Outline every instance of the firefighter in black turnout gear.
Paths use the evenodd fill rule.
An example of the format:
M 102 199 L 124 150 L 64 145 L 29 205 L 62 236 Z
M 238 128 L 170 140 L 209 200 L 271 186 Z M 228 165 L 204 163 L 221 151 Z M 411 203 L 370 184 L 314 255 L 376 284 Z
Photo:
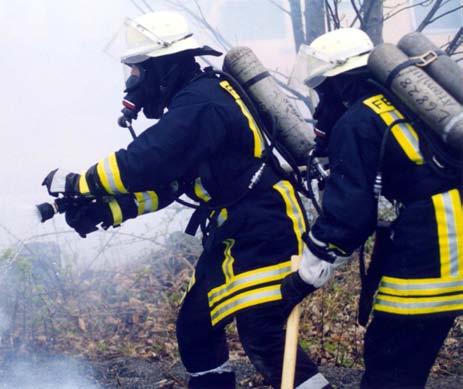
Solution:
M 455 317 L 463 312 L 463 243 L 462 172 L 438 161 L 424 135 L 427 129 L 413 125 L 384 93 L 388 92 L 371 83 L 367 63 L 368 53 L 374 48 L 367 35 L 360 30 L 342 29 L 318 37 L 306 50 L 312 73 L 304 77 L 306 84 L 316 89 L 321 99 L 314 115 L 318 121 L 318 134 L 323 134 L 329 160 L 330 172 L 323 195 L 322 212 L 308 234 L 308 245 L 313 257 L 330 262 L 341 256 L 349 255 L 360 246 L 374 233 L 377 226 L 377 202 L 374 189 L 377 172 L 382 171 L 382 194 L 397 206 L 397 217 L 388 228 L 379 227 L 376 232 L 376 247 L 363 288 L 377 292 L 372 304 L 373 317 L 365 336 L 364 360 L 366 370 L 361 383 L 363 388 L 396 388 L 423 387 L 440 348 L 453 324 Z M 303 263 L 299 273 L 294 273 L 284 281 L 283 290 L 307 280 L 305 274 L 311 267 Z
M 108 196 L 106 202 L 79 207 L 66 211 L 66 221 L 83 236 L 95 230 L 100 222 L 105 227 L 120 224 L 126 220 L 167 206 L 184 193 L 202 204 L 192 220 L 201 221 L 201 214 L 207 215 L 207 222 L 202 222 L 204 250 L 198 262 L 178 316 L 177 337 L 181 358 L 190 376 L 189 387 L 194 388 L 235 388 L 234 374 L 228 360 L 225 327 L 235 318 L 240 339 L 247 354 L 256 368 L 272 386 L 279 387 L 281 378 L 285 318 L 282 308 L 281 280 L 290 272 L 290 256 L 302 253 L 302 236 L 306 230 L 305 216 L 300 200 L 291 183 L 278 175 L 268 160 L 265 141 L 256 119 L 231 81 L 210 71 L 201 71 L 194 58 L 198 55 L 219 55 L 214 50 L 200 46 L 194 41 L 182 16 L 171 12 L 155 12 L 127 22 L 127 40 L 137 43 L 123 58 L 123 62 L 131 67 L 124 104 L 124 120 L 130 123 L 142 108 L 147 118 L 161 118 L 156 124 L 146 130 L 124 149 L 112 153 L 82 174 L 67 173 L 59 169 L 50 173 L 44 182 L 50 193 Z M 313 388 L 324 388 L 328 383 L 305 353 L 299 350 L 295 383 L 314 382 Z

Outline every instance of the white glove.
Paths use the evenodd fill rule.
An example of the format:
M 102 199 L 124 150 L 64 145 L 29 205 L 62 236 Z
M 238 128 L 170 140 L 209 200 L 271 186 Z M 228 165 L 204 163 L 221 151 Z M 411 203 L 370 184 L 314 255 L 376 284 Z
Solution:
M 303 281 L 315 287 L 315 288 L 319 288 L 328 282 L 334 273 L 335 265 L 332 264 L 324 260 L 321 260 L 316 256 L 304 245 L 304 251 L 303 249 L 301 264 L 300 262 L 299 274 Z

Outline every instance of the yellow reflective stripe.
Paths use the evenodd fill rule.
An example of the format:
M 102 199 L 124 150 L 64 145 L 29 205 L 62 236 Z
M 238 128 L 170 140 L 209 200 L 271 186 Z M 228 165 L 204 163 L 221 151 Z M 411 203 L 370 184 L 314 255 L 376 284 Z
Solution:
M 219 228 L 228 218 L 228 211 L 226 208 L 222 208 L 217 218 L 217 224 Z
M 111 153 L 108 158 L 111 170 L 116 188 L 119 193 L 128 193 L 128 192 L 124 185 L 123 185 L 115 153 Z
M 102 160 L 98 162 L 97 167 L 97 172 L 99 179 L 107 193 L 112 194 L 114 194 L 108 180 L 106 172 L 104 166 L 104 160 Z
M 194 285 L 196 281 L 195 275 L 195 271 L 194 270 L 188 285 L 187 292 L 189 292 L 192 288 Z
M 306 226 L 302 211 L 300 206 L 297 200 L 295 195 L 293 186 L 287 181 L 281 181 L 272 186 L 277 191 L 281 194 L 286 206 L 286 213 L 288 217 L 292 220 L 293 225 L 293 229 L 296 235 L 298 242 L 298 255 L 302 254 L 303 245 L 302 236 L 306 230 Z
M 458 279 L 452 278 L 413 279 L 412 280 L 402 279 L 384 276 L 381 280 L 380 286 L 377 292 L 397 296 L 434 296 L 458 292 L 463 292 L 463 278 Z
M 87 180 L 86 179 L 85 172 L 84 172 L 80 175 L 79 182 L 79 192 L 84 195 L 90 194 L 90 191 Z
M 450 263 L 451 259 L 449 241 L 449 234 L 447 220 L 446 206 L 444 198 L 442 194 L 438 194 L 431 197 L 434 205 L 437 227 L 441 268 L 441 276 L 446 277 L 450 276 Z
M 220 82 L 221 87 L 225 89 L 235 100 L 241 111 L 246 118 L 248 122 L 249 127 L 253 134 L 254 142 L 254 156 L 261 159 L 264 149 L 264 142 L 262 134 L 255 121 L 248 109 L 237 92 L 233 88 L 228 81 L 224 80 L 225 81 Z
M 453 220 L 455 227 L 455 234 L 457 253 L 457 257 L 458 275 L 463 278 L 463 217 L 462 200 L 459 191 L 456 189 L 449 191 L 454 211 L 453 216 Z
M 241 293 L 214 308 L 211 312 L 211 319 L 212 325 L 216 324 L 223 319 L 240 310 L 248 307 L 268 302 L 280 300 L 282 297 L 280 289 L 280 285 L 274 285 L 265 287 Z
M 222 270 L 224 274 L 226 282 L 227 284 L 232 279 L 234 275 L 233 268 L 234 258 L 231 253 L 232 248 L 235 243 L 235 239 L 228 239 L 224 241 L 226 247 L 224 251 L 225 256 L 224 260 L 222 264 Z
M 159 201 L 157 193 L 153 191 L 149 191 L 145 192 L 136 192 L 135 194 L 137 206 L 137 211 L 138 215 L 151 212 L 157 211 L 159 206 Z
M 116 226 L 121 224 L 123 220 L 122 211 L 119 204 L 116 199 L 111 199 L 108 203 L 108 204 L 110 208 L 113 219 L 113 225 Z
M 140 215 L 144 213 L 145 203 L 143 194 L 140 192 L 136 192 L 135 194 L 137 205 L 137 214 Z
M 424 159 L 419 148 L 419 138 L 414 128 L 408 123 L 397 123 L 391 130 L 393 135 L 409 159 L 419 165 L 424 164 Z M 381 94 L 365 99 L 363 103 L 375 112 L 388 126 L 398 119 L 404 119 L 403 115 Z
M 125 187 L 122 182 L 118 165 L 115 153 L 112 153 L 106 158 L 98 162 L 97 167 L 97 172 L 101 182 L 105 190 L 110 194 L 124 194 L 129 193 Z
M 410 124 L 406 123 L 398 123 L 391 128 L 391 132 L 409 159 L 419 165 L 423 164 L 424 162 L 423 156 L 421 154 L 419 149 L 418 136 L 416 132 Z M 388 112 L 382 113 L 380 116 L 383 120 L 388 126 L 398 119 L 403 119 L 403 115 L 399 111 L 395 110 Z
M 383 94 L 379 94 L 374 96 L 373 96 L 363 101 L 363 103 L 369 107 L 371 109 L 378 115 L 382 113 L 390 111 L 395 110 L 395 108 L 391 103 L 389 100 L 387 100 Z
M 406 315 L 415 314 L 426 314 L 462 310 L 463 308 L 463 294 L 454 295 L 448 296 L 412 298 L 407 298 L 378 294 L 375 301 L 374 308 L 377 311 L 381 311 L 390 313 Z
M 278 281 L 282 279 L 291 272 L 291 261 L 287 261 L 282 263 L 257 269 L 236 275 L 226 283 L 213 289 L 208 292 L 209 306 L 213 306 L 217 302 L 238 291 L 246 288 L 271 282 Z
M 203 185 L 200 177 L 199 177 L 195 179 L 194 190 L 195 195 L 199 198 L 206 202 L 208 202 L 211 198 L 211 197 Z

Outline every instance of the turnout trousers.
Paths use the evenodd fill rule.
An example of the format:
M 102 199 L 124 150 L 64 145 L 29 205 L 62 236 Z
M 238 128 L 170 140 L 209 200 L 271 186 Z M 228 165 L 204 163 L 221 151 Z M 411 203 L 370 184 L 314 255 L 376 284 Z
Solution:
M 180 310 L 177 321 L 177 338 L 181 359 L 187 371 L 191 374 L 190 387 L 234 387 L 234 378 L 228 365 L 228 351 L 225 328 L 235 318 L 240 341 L 247 355 L 255 367 L 273 387 L 280 388 L 284 348 L 286 318 L 282 313 L 281 281 L 290 271 L 290 256 L 301 253 L 303 243 L 301 237 L 306 227 L 302 208 L 292 186 L 286 181 L 279 181 L 269 191 L 249 195 L 235 207 L 219 213 L 227 219 L 210 238 L 214 240 L 214 244 L 205 244 L 205 249 L 198 261 L 193 278 Z M 328 383 L 318 371 L 317 367 L 300 348 L 297 359 L 296 386 L 310 379 L 324 383 L 311 388 L 322 388 Z M 228 383 L 223 381 L 228 376 Z
M 403 388 L 424 388 L 427 378 L 439 351 L 454 322 L 454 317 L 400 317 L 376 315 L 370 324 L 365 335 L 364 352 L 365 372 L 362 379 L 361 388 L 382 388 L 386 389 Z

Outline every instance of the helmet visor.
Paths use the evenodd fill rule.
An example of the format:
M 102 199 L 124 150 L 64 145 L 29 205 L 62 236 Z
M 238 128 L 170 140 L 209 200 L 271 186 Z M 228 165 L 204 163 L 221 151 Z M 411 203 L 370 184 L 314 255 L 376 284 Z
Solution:
M 340 62 L 332 59 L 324 54 L 306 45 L 301 45 L 293 68 L 289 80 L 289 86 L 299 89 L 304 85 L 309 87 L 314 88 L 321 84 L 324 80 L 326 78 L 325 73 L 338 66 Z
M 166 41 L 157 36 L 153 31 L 141 24 L 130 18 L 125 18 L 123 25 L 118 30 L 106 47 L 104 51 L 112 57 L 117 59 L 126 64 L 133 64 L 142 62 L 148 59 L 153 51 L 169 47 L 174 43 L 184 40 L 191 37 L 191 33 L 184 35 L 173 37 L 173 40 Z

